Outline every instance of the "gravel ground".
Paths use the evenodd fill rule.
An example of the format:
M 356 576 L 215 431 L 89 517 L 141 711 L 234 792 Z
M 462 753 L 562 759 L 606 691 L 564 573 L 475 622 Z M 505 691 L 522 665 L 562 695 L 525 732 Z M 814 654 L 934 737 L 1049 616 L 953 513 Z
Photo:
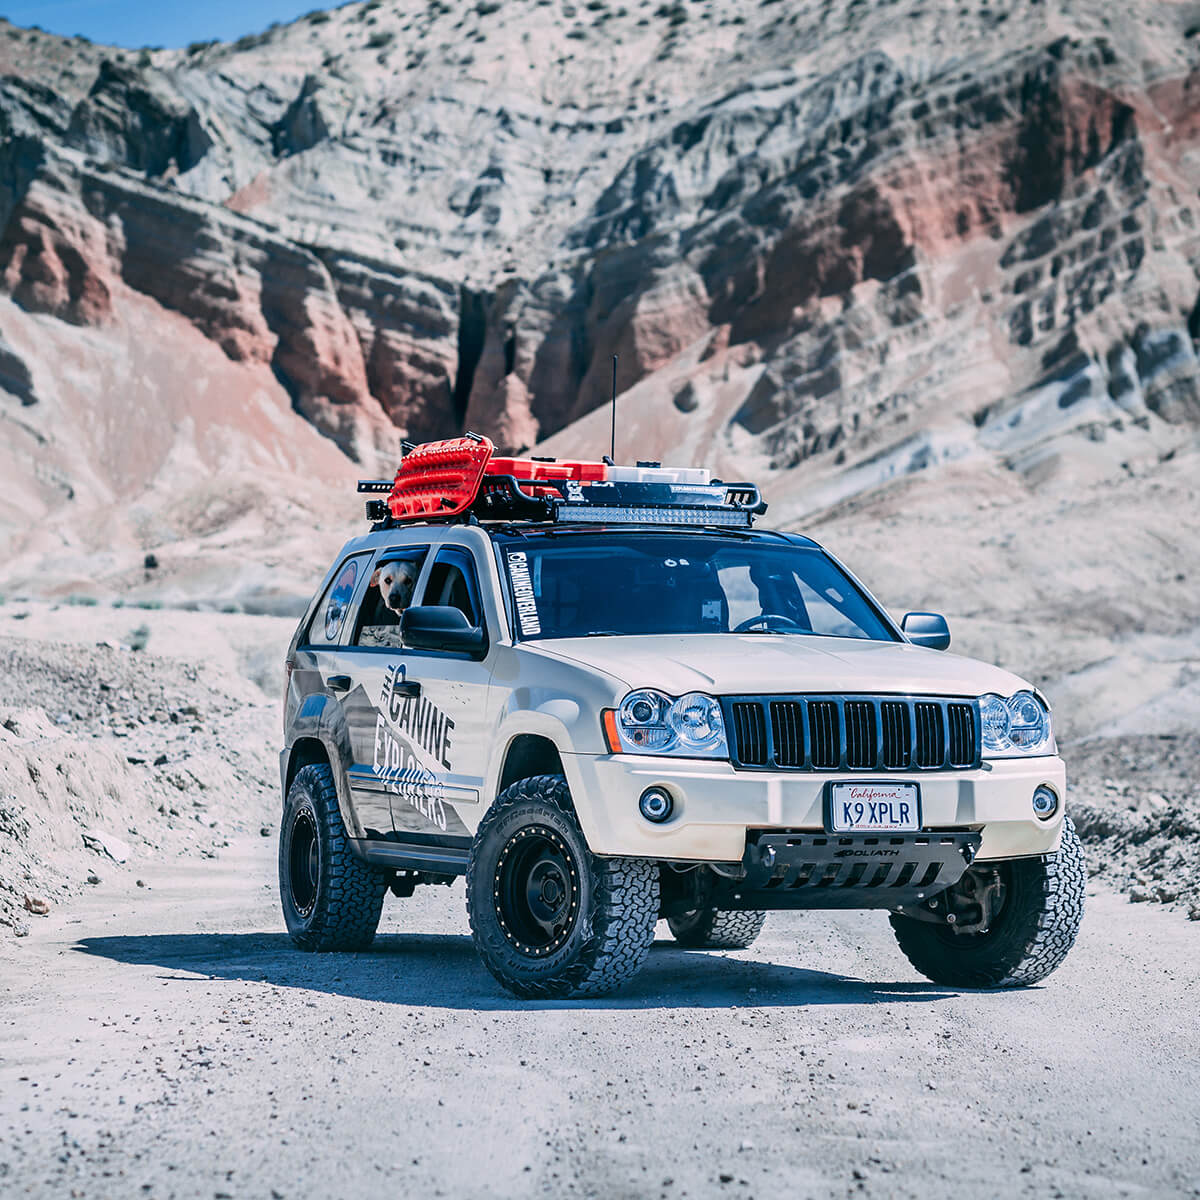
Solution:
M 0 1196 L 83 1197 L 601 1196 L 937 1196 L 1200 1197 L 1200 1104 L 1195 1019 L 1200 993 L 1200 923 L 1184 919 L 1200 899 L 1200 832 L 1192 779 L 1200 745 L 1191 735 L 1081 739 L 1066 746 L 1077 822 L 1088 839 L 1092 895 L 1077 949 L 1044 985 L 1024 992 L 955 993 L 918 980 L 878 914 L 772 914 L 758 944 L 737 955 L 680 951 L 664 938 L 633 985 L 612 999 L 523 1005 L 502 994 L 478 962 L 466 932 L 462 884 L 388 902 L 382 934 L 371 954 L 304 956 L 283 935 L 275 888 L 277 702 L 272 671 L 289 623 L 201 614 L 147 614 L 149 649 L 96 633 L 95 621 L 133 624 L 141 615 L 34 608 L 0 644 L 0 923 L 0 1128 Z M 124 863 L 83 845 L 82 832 L 98 829 L 127 843 Z M 25 911 L 24 896 L 46 901 L 46 916 Z
M 686 953 L 661 940 L 633 985 L 615 999 L 519 1004 L 501 993 L 476 959 L 465 928 L 462 889 L 421 889 L 411 901 L 390 901 L 378 946 L 369 954 L 307 956 L 289 947 L 278 916 L 271 842 L 237 839 L 219 858 L 148 869 L 145 889 L 105 883 L 68 911 L 39 921 L 28 939 L 0 941 L 0 1192 L 7 1197 L 250 1197 L 476 1196 L 729 1197 L 1200 1196 L 1200 1100 L 1194 1016 L 1200 996 L 1200 925 L 1101 890 L 1095 893 L 1075 952 L 1044 985 L 1027 991 L 956 993 L 919 981 L 895 947 L 885 920 L 874 914 L 772 914 L 760 942 L 744 953 Z

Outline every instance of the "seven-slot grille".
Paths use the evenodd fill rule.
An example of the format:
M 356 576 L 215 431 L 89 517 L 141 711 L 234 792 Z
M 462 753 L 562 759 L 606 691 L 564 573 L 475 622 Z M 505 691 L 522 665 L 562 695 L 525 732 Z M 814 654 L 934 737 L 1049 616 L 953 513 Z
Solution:
M 723 701 L 733 764 L 750 768 L 819 771 L 867 770 L 888 771 L 967 769 L 980 765 L 978 702 L 937 698 L 795 696 L 755 698 L 732 697 Z

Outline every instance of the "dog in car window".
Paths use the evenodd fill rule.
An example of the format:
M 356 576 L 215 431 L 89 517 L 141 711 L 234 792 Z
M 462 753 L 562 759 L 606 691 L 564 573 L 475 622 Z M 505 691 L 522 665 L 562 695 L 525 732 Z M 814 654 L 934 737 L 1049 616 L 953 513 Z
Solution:
M 382 601 L 388 609 L 399 616 L 411 605 L 419 572 L 419 564 L 401 560 L 382 564 L 375 571 L 370 582 L 370 587 L 378 587 Z

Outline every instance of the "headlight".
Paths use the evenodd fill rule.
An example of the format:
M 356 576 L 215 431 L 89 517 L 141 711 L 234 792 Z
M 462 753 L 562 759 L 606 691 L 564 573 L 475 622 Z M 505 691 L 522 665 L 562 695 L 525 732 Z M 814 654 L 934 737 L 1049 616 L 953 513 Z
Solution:
M 618 745 L 609 748 L 630 753 L 679 755 L 691 757 L 720 758 L 729 757 L 721 708 L 716 699 L 701 693 L 690 693 L 676 699 L 652 689 L 639 689 L 626 696 L 616 711 L 614 724 Z
M 1050 714 L 1036 695 L 1027 690 L 1006 698 L 993 694 L 984 695 L 980 701 L 983 752 L 985 757 L 1010 757 L 1053 753 L 1054 747 Z

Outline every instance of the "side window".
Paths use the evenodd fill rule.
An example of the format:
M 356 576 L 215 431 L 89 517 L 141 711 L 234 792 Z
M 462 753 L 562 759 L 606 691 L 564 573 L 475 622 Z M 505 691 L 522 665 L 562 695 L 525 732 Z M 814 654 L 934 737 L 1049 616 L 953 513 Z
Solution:
M 439 551 L 432 566 L 422 602 L 426 605 L 455 607 L 462 611 L 472 625 L 477 627 L 483 624 L 482 607 L 474 560 L 468 551 L 457 547 L 446 547 Z
M 428 550 L 427 546 L 384 550 L 376 563 L 361 605 L 352 641 L 354 645 L 396 647 L 401 645 L 399 626 L 402 613 L 413 603 L 414 593 Z
M 341 633 L 361 572 L 365 569 L 370 556 L 365 553 L 348 558 L 339 568 L 317 608 L 307 633 L 307 643 L 316 645 L 336 643 Z

